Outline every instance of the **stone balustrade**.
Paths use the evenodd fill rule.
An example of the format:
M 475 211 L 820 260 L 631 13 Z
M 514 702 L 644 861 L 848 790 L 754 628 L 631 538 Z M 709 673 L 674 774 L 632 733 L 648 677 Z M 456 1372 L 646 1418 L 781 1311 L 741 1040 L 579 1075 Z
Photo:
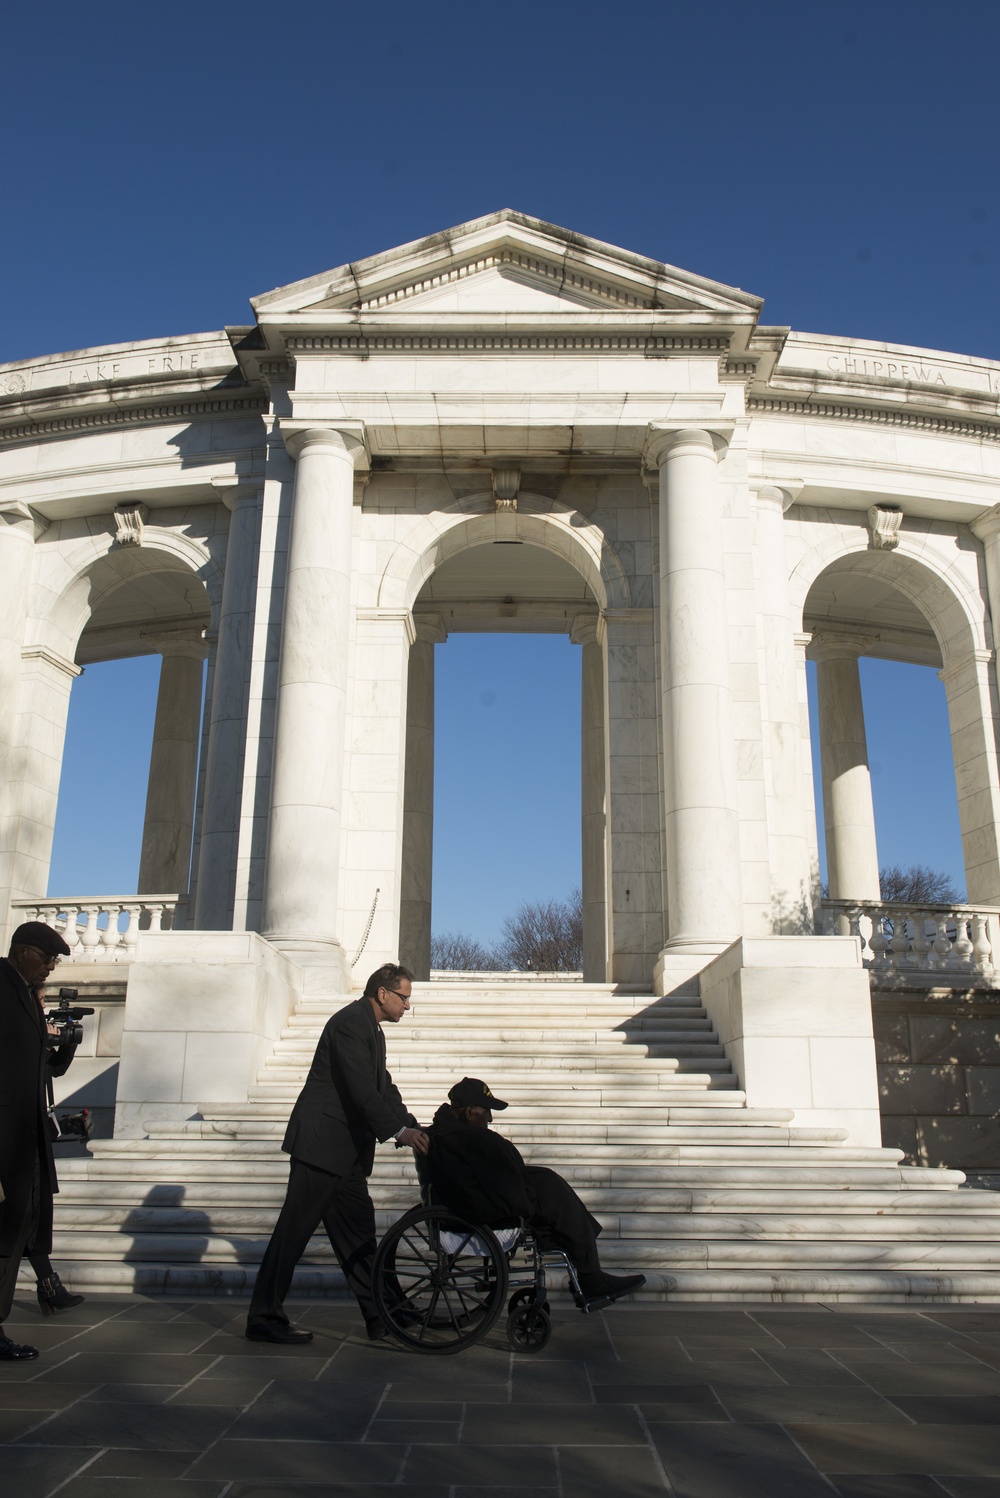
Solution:
M 186 899 L 174 893 L 124 897 L 90 897 L 38 900 L 15 900 L 11 902 L 14 925 L 33 920 L 43 921 L 59 932 L 71 950 L 70 962 L 127 963 L 133 960 L 140 931 L 170 930 L 181 924 Z
M 863 964 L 874 972 L 919 981 L 945 981 L 961 974 L 972 976 L 993 986 L 1000 986 L 993 959 L 1000 946 L 1000 908 L 951 904 L 921 904 L 909 902 L 826 900 L 822 902 L 824 934 L 854 935 L 861 939 Z

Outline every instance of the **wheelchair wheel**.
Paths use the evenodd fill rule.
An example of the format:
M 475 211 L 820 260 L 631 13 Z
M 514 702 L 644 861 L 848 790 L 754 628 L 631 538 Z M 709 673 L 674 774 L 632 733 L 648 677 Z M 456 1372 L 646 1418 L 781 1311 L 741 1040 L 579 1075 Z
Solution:
M 507 1305 L 508 1315 L 512 1315 L 520 1308 L 534 1305 L 536 1291 L 532 1288 L 526 1287 L 515 1292 L 511 1297 Z M 541 1308 L 547 1315 L 550 1310 L 549 1302 L 546 1298 L 541 1304 Z
M 481 1339 L 494 1325 L 504 1307 L 509 1282 L 507 1257 L 493 1233 L 487 1228 L 476 1227 L 457 1218 L 442 1207 L 417 1207 L 407 1213 L 385 1233 L 377 1249 L 373 1267 L 372 1286 L 376 1310 L 394 1339 L 416 1352 L 431 1354 L 454 1354 Z
M 515 1351 L 534 1353 L 544 1349 L 551 1337 L 551 1321 L 547 1311 L 531 1306 L 524 1306 L 512 1312 L 507 1321 L 507 1337 L 510 1345 Z

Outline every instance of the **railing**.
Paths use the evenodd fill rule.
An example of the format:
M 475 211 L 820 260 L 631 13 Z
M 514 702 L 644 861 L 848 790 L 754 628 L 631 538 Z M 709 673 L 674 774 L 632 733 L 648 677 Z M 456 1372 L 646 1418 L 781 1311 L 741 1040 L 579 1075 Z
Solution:
M 81 898 L 54 900 L 13 900 L 11 904 L 15 927 L 25 921 L 37 920 L 45 922 L 59 932 L 70 948 L 70 962 L 127 963 L 133 960 L 140 931 L 168 930 L 182 923 L 185 900 L 177 894 L 136 897 Z
M 977 976 L 991 984 L 998 981 L 993 956 L 1000 948 L 1000 907 L 864 901 L 823 900 L 824 927 L 829 934 L 855 935 L 861 939 L 863 963 L 874 972 L 932 980 L 936 976 L 945 983 L 951 975 Z

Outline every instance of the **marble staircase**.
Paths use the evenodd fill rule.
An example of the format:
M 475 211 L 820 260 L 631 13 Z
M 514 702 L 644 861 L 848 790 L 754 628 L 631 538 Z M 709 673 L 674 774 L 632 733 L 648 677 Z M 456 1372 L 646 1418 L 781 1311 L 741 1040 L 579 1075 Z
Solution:
M 555 1166 L 574 1184 L 603 1223 L 602 1256 L 608 1268 L 643 1270 L 649 1297 L 706 1301 L 1000 1301 L 1000 1194 L 963 1188 L 960 1172 L 902 1167 L 898 1150 L 849 1146 L 836 1128 L 797 1127 L 790 1109 L 750 1109 L 698 998 L 697 978 L 682 979 L 667 999 L 620 992 L 609 986 L 483 978 L 415 985 L 412 1013 L 387 1031 L 389 1066 L 410 1108 L 427 1122 L 455 1079 L 476 1075 L 512 1105 L 496 1121 L 530 1161 Z M 89 1156 L 62 1162 L 56 1214 L 56 1257 L 64 1278 L 76 1288 L 239 1294 L 247 1290 L 282 1199 L 288 1164 L 279 1142 L 324 1022 L 339 1001 L 301 1000 L 245 1104 L 204 1103 L 189 1122 L 158 1123 L 151 1103 L 144 1139 L 94 1141 Z M 385 1146 L 378 1151 L 372 1185 L 381 1229 L 418 1199 L 411 1154 Z M 298 1293 L 337 1294 L 343 1283 L 325 1238 L 315 1238 L 296 1279 Z

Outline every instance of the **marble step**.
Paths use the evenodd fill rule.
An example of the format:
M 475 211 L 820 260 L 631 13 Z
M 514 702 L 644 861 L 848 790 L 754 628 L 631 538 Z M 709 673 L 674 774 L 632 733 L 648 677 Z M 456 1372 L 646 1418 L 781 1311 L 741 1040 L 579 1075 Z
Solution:
M 677 1266 L 668 1273 L 645 1264 L 646 1285 L 638 1298 L 644 1302 L 762 1304 L 951 1304 L 1000 1302 L 1000 1275 L 970 1271 L 926 1272 L 860 1268 L 816 1270 L 806 1268 L 758 1269 L 693 1269 Z M 146 1261 L 140 1264 L 112 1261 L 97 1263 L 61 1258 L 60 1271 L 64 1282 L 74 1291 L 93 1294 L 127 1292 L 200 1296 L 248 1296 L 257 1266 Z M 317 1297 L 352 1302 L 338 1267 L 313 1266 L 296 1271 L 291 1297 Z M 575 1314 L 567 1293 L 554 1279 L 548 1294 L 556 1307 L 559 1324 L 573 1325 Z M 31 1289 L 29 1271 L 22 1270 L 23 1288 Z
M 604 1211 L 614 1208 L 613 1192 L 632 1202 L 638 1193 L 644 1209 L 682 1214 L 696 1213 L 803 1214 L 827 1213 L 842 1217 L 868 1212 L 908 1218 L 914 1214 L 954 1214 L 960 1223 L 970 1210 L 976 1217 L 989 1216 L 996 1230 L 1000 1198 L 983 1192 L 967 1210 L 964 1191 L 955 1202 L 955 1194 L 921 1189 L 905 1191 L 856 1188 L 852 1190 L 761 1186 L 753 1190 L 696 1186 L 683 1189 L 660 1184 L 651 1188 L 640 1172 L 615 1172 L 611 1180 L 603 1182 L 563 1172 L 592 1208 Z M 288 1165 L 267 1179 L 255 1170 L 253 1180 L 225 1179 L 161 1181 L 140 1193 L 132 1179 L 116 1176 L 103 1182 L 98 1203 L 88 1182 L 99 1177 L 62 1178 L 60 1184 L 60 1217 L 75 1204 L 90 1212 L 127 1208 L 167 1208 L 208 1211 L 264 1206 L 276 1214 L 283 1200 Z M 386 1180 L 373 1177 L 373 1190 L 381 1191 L 383 1205 L 394 1191 L 409 1205 L 416 1195 L 411 1171 L 408 1179 Z
M 675 1237 L 667 1241 L 645 1236 L 646 1229 L 636 1220 L 636 1236 L 602 1237 L 602 1260 L 608 1267 L 628 1263 L 640 1271 L 648 1264 L 667 1271 L 678 1265 L 701 1267 L 780 1268 L 865 1266 L 920 1270 L 964 1268 L 997 1272 L 1000 1284 L 1000 1242 L 983 1240 L 900 1242 L 871 1238 L 867 1234 L 812 1240 L 757 1237 Z M 196 1231 L 63 1231 L 57 1220 L 53 1243 L 54 1259 L 110 1259 L 127 1252 L 130 1261 L 172 1259 L 177 1262 L 259 1263 L 273 1225 L 270 1220 L 259 1233 L 228 1235 L 215 1233 L 207 1222 Z M 334 1256 L 325 1238 L 312 1239 L 301 1262 L 334 1263 Z M 378 1231 L 383 1232 L 392 1220 L 392 1214 L 376 1213 Z
M 642 1109 L 658 1111 L 663 1105 L 680 1104 L 689 1096 L 700 1107 L 710 1106 L 708 1099 L 715 1093 L 724 1095 L 720 1106 L 737 1106 L 735 1100 L 744 1098 L 732 1073 L 670 1073 L 630 1085 L 620 1078 L 614 1083 L 605 1083 L 590 1079 L 574 1084 L 537 1083 L 504 1085 L 504 1098 L 525 1119 L 544 1116 L 544 1110 L 559 1109 L 626 1110 L 631 1114 Z M 267 1104 L 285 1107 L 287 1115 L 299 1094 L 304 1078 L 279 1078 L 277 1073 L 248 1088 L 252 1107 Z M 452 1073 L 437 1081 L 408 1079 L 405 1102 L 416 1113 L 433 1111 L 445 1100 L 448 1088 L 455 1079 Z
M 393 1068 L 412 1054 L 450 1057 L 452 1053 L 485 1054 L 538 1057 L 553 1065 L 584 1062 L 594 1066 L 596 1059 L 617 1066 L 640 1065 L 648 1058 L 680 1056 L 724 1056 L 724 1049 L 711 1031 L 695 1032 L 686 1031 L 676 1037 L 648 1031 L 627 1036 L 614 1033 L 575 1035 L 571 1041 L 559 1041 L 548 1032 L 491 1030 L 479 1033 L 444 1029 L 439 1032 L 411 1031 L 405 1036 L 393 1036 L 392 1059 Z M 303 1038 L 286 1030 L 274 1044 L 274 1054 L 299 1056 L 308 1062 L 313 1056 L 319 1037 Z
M 681 1082 L 692 1076 L 731 1076 L 731 1062 L 724 1054 L 687 1057 L 634 1055 L 611 1061 L 595 1054 L 589 1061 L 581 1057 L 541 1057 L 505 1052 L 500 1046 L 494 1051 L 468 1054 L 458 1050 L 452 1055 L 424 1052 L 410 1056 L 397 1054 L 391 1058 L 390 1072 L 399 1086 L 440 1087 L 442 1100 L 450 1086 L 462 1076 L 488 1071 L 498 1087 L 502 1077 L 505 1089 L 574 1086 L 578 1080 L 592 1085 L 628 1087 L 632 1082 L 653 1087 Z M 290 1053 L 276 1048 L 259 1073 L 259 1080 L 285 1081 L 291 1072 L 304 1080 L 312 1061 L 312 1051 Z

